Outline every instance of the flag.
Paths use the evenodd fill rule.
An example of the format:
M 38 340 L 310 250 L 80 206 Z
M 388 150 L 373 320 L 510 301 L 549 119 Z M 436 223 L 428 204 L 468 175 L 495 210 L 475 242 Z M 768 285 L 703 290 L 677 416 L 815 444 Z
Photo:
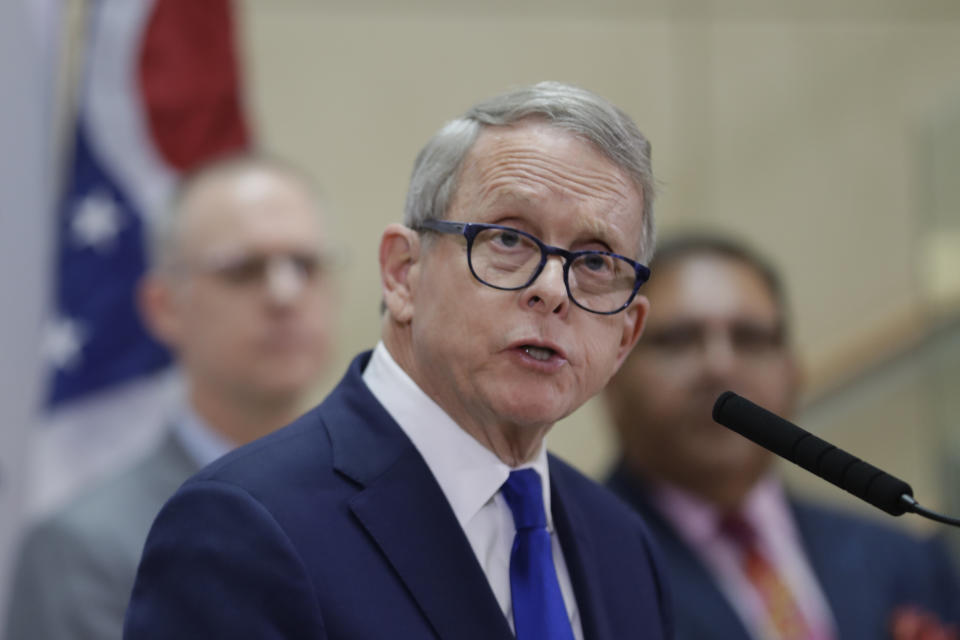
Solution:
M 170 354 L 147 333 L 136 310 L 136 286 L 148 263 L 149 226 L 166 213 L 165 205 L 182 174 L 212 158 L 246 148 L 249 143 L 230 0 L 90 0 L 87 15 L 76 107 L 67 138 L 61 197 L 56 208 L 54 262 L 49 316 L 43 331 L 42 352 L 48 379 L 44 420 L 33 433 L 28 509 L 40 513 L 63 501 L 79 487 L 127 462 L 155 439 L 163 425 L 167 407 L 178 395 Z

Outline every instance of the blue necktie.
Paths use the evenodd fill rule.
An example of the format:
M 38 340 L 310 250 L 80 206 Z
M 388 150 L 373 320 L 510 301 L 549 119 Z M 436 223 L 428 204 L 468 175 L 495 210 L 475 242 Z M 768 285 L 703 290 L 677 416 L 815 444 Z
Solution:
M 510 562 L 510 577 L 514 622 L 517 640 L 573 640 L 574 636 L 567 615 L 553 562 L 550 535 L 546 528 L 546 519 L 540 477 L 535 470 L 528 468 L 511 472 L 501 490 L 513 515 L 516 531 Z

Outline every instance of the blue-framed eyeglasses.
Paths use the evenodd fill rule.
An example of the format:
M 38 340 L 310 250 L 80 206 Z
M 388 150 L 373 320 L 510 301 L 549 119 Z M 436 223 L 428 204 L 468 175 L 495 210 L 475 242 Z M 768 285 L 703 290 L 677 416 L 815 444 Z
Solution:
M 589 312 L 606 315 L 617 313 L 629 306 L 641 285 L 649 278 L 650 272 L 646 266 L 618 254 L 596 250 L 572 251 L 546 244 L 536 237 L 523 231 L 502 225 L 456 222 L 441 220 L 426 220 L 417 229 L 449 234 L 460 234 L 466 238 L 468 265 L 474 277 L 483 284 L 500 290 L 520 290 L 532 284 L 541 273 L 549 256 L 556 255 L 563 257 L 563 278 L 570 300 L 579 307 Z

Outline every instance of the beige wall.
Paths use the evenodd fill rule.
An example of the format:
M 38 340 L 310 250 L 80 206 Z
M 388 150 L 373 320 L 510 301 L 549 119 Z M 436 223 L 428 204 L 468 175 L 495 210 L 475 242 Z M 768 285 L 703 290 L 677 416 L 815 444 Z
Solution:
M 356 351 L 373 345 L 379 333 L 376 249 L 381 227 L 400 218 L 406 183 L 414 155 L 435 129 L 475 101 L 513 85 L 544 79 L 571 81 L 603 94 L 630 113 L 653 142 L 655 170 L 663 187 L 657 211 L 662 228 L 706 222 L 742 232 L 783 264 L 794 299 L 799 348 L 815 379 L 825 377 L 856 345 L 916 317 L 921 300 L 914 270 L 922 226 L 918 138 L 929 122 L 960 96 L 960 10 L 954 2 L 855 1 L 798 3 L 718 2 L 596 2 L 587 10 L 561 3 L 518 2 L 456 8 L 442 2 L 344 3 L 343 7 L 303 0 L 247 0 L 243 17 L 251 104 L 263 144 L 304 164 L 319 177 L 338 212 L 337 234 L 352 256 L 342 275 L 342 333 L 336 377 Z M 551 437 L 552 448 L 589 472 L 599 474 L 609 461 L 610 448 L 600 407 L 591 403 L 559 425 Z

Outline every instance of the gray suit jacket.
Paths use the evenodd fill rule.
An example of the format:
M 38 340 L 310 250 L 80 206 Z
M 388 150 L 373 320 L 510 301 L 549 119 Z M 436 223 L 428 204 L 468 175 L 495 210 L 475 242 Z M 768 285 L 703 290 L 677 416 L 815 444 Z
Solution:
M 105 640 L 121 638 L 124 616 L 144 543 L 153 520 L 164 503 L 197 468 L 171 432 L 162 440 L 157 448 L 132 467 L 84 494 L 41 522 L 28 533 L 20 550 L 7 619 L 6 640 Z

